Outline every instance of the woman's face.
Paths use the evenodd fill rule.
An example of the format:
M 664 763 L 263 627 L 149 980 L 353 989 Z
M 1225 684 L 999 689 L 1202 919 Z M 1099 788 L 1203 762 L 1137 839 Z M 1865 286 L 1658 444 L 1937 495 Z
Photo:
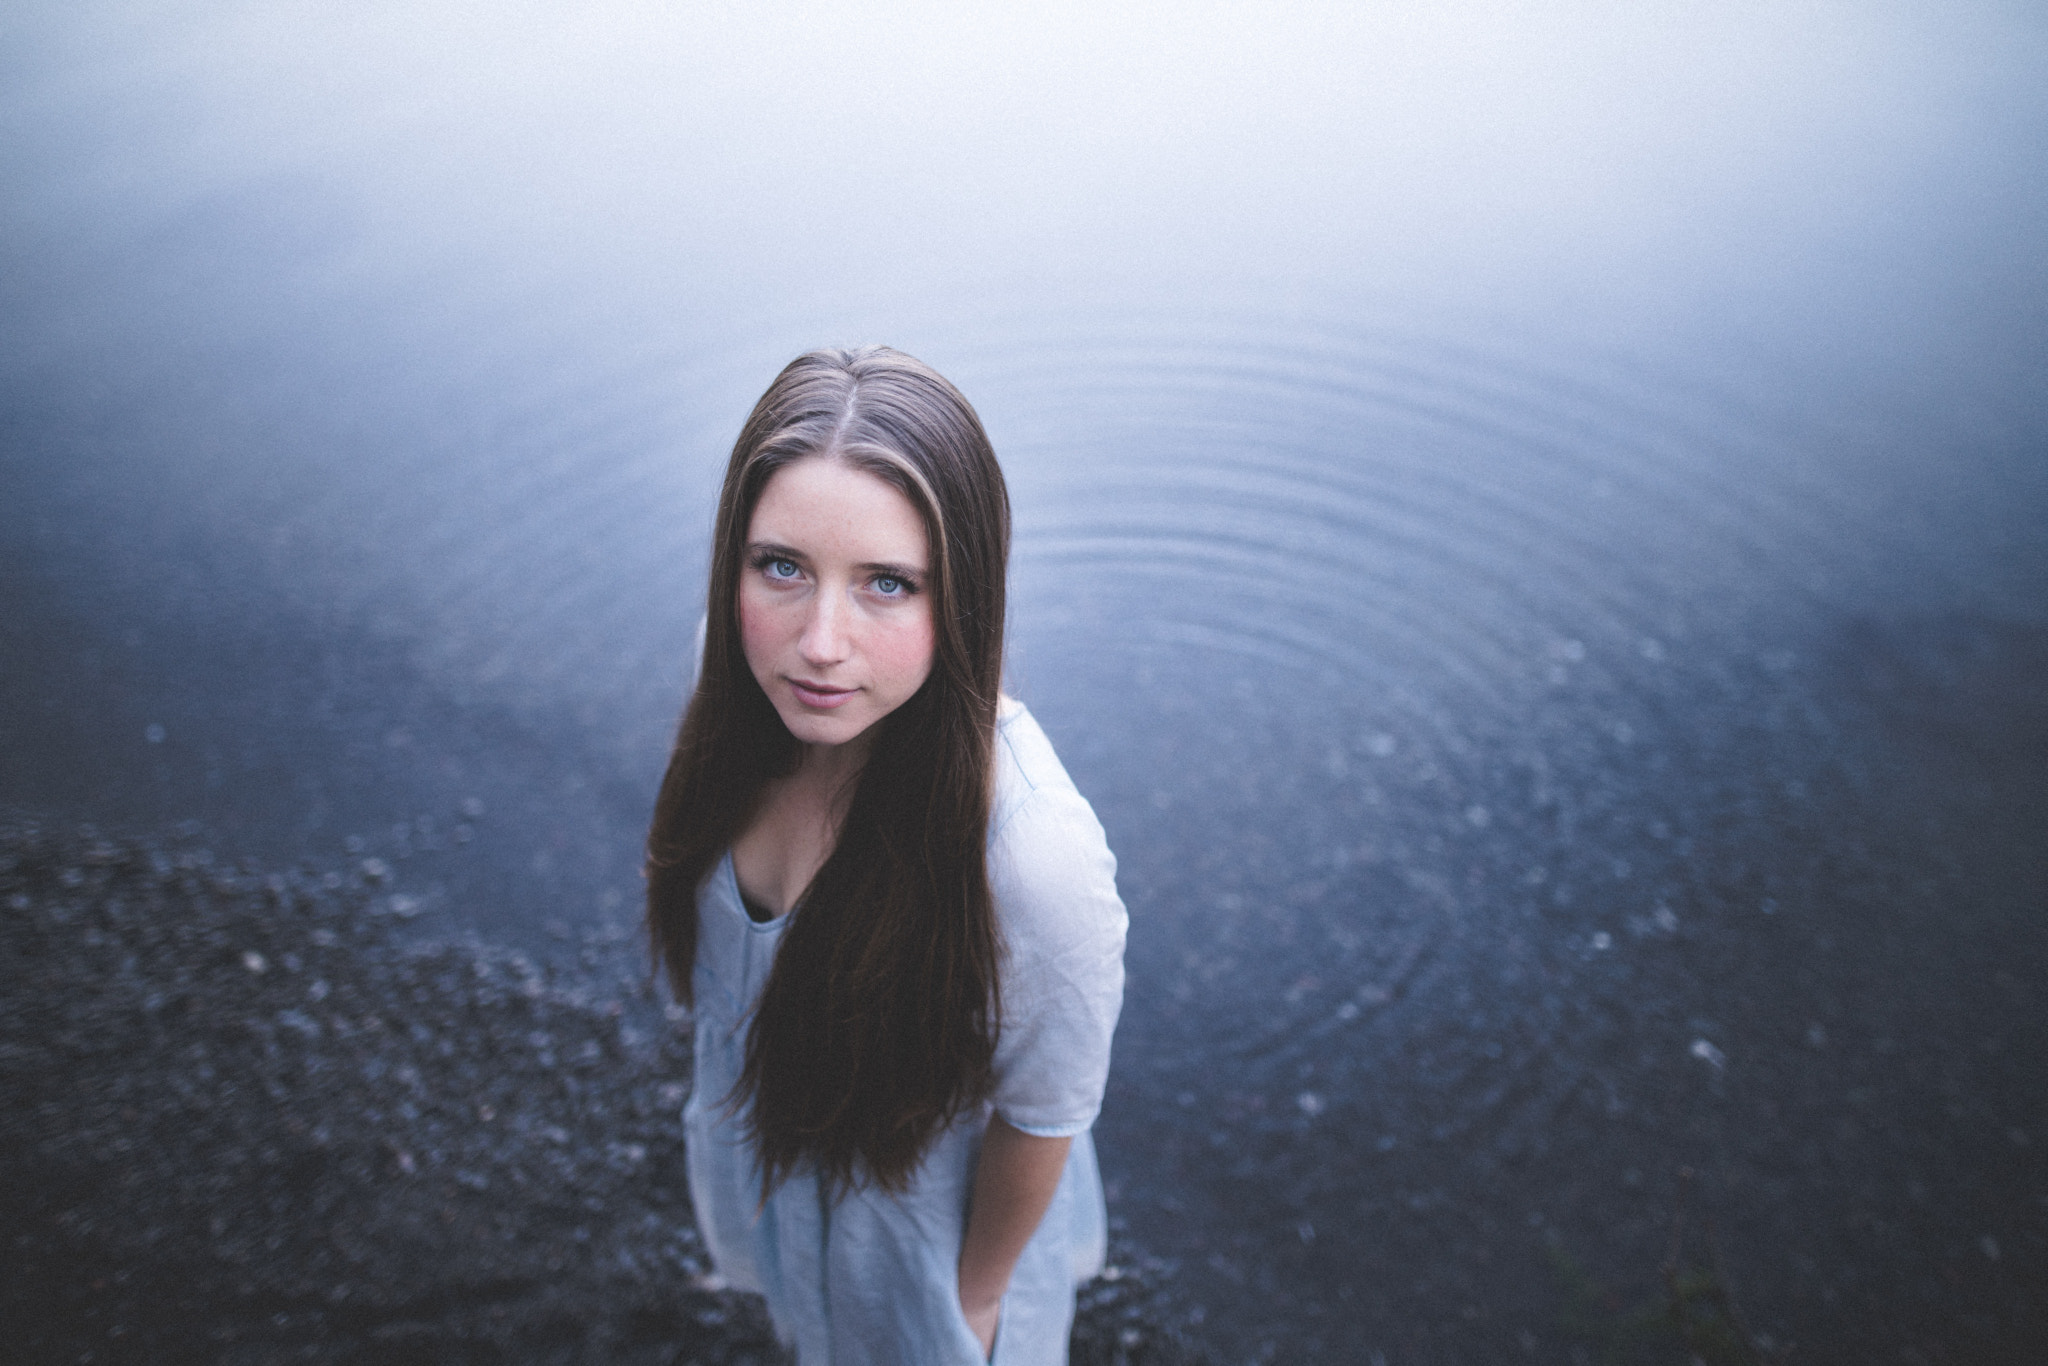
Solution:
M 743 650 L 753 674 L 791 733 L 806 744 L 836 746 L 857 739 L 916 693 L 932 670 L 934 639 L 929 587 L 929 550 L 922 519 L 908 499 L 881 478 L 836 460 L 810 457 L 780 468 L 769 480 L 756 503 L 749 526 L 738 603 Z

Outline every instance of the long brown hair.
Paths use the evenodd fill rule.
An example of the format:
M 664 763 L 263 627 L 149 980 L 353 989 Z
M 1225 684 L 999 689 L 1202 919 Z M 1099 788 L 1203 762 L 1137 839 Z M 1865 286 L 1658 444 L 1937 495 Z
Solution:
M 790 362 L 754 407 L 734 447 L 722 488 L 715 527 L 702 664 L 659 792 L 647 846 L 647 931 L 678 998 L 691 1003 L 699 887 L 757 811 L 766 783 L 793 771 L 802 752 L 751 673 L 740 643 L 737 596 L 753 509 L 774 471 L 803 458 L 837 458 L 890 482 L 922 515 L 930 551 L 934 665 L 920 691 L 879 722 L 833 850 L 794 911 L 748 1031 L 743 1072 L 729 1103 L 745 1112 L 765 1191 L 807 1162 L 835 1189 L 870 1181 L 901 1190 L 932 1139 L 957 1115 L 986 1097 L 1000 1021 L 997 932 L 985 856 L 1003 647 L 1009 507 L 1003 476 L 976 413 L 955 387 L 919 361 L 886 347 L 814 351 Z

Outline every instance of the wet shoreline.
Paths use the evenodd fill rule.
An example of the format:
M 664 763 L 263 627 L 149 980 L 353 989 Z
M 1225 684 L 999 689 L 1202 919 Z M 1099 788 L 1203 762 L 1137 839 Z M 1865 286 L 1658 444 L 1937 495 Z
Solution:
M 688 1029 L 665 1017 L 650 992 L 476 942 L 418 942 L 403 926 L 414 906 L 373 858 L 342 872 L 264 872 L 176 842 L 15 823 L 1 829 L 0 1070 L 10 1101 L 0 1119 L 0 1224 L 10 1229 L 0 1308 L 22 1352 L 35 1361 L 559 1361 L 747 1363 L 784 1361 L 758 1301 L 718 1285 L 690 1219 L 678 1114 L 689 1082 Z M 1084 1290 L 1073 1350 L 1076 1362 L 1179 1362 L 1204 1358 L 1175 1330 L 1169 1270 L 1128 1248 L 1114 1248 L 1113 1273 Z

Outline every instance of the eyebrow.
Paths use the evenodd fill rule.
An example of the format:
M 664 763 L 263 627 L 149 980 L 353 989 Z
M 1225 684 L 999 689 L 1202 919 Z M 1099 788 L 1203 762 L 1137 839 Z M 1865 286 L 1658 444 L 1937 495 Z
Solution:
M 927 575 L 927 570 L 897 563 L 883 562 L 865 562 L 855 567 L 877 576 L 894 577 L 914 582 L 923 580 Z M 747 548 L 750 555 L 766 554 L 807 563 L 811 557 L 793 548 L 776 542 L 758 541 L 748 543 Z

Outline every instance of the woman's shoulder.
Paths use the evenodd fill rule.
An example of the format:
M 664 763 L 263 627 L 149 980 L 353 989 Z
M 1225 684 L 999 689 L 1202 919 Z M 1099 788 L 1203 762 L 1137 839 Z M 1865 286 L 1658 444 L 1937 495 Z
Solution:
M 1116 862 L 1092 808 L 1076 788 L 1039 725 L 1022 704 L 1006 697 L 998 719 L 995 794 L 990 827 L 990 879 L 1004 923 L 1013 935 L 1043 933 L 1055 944 L 1110 936 L 1120 941 L 1126 916 L 1115 886 Z
M 1074 804 L 1093 813 L 1074 785 L 1042 728 L 1023 703 L 1005 694 L 999 705 L 995 743 L 993 796 L 990 828 L 991 838 L 998 836 L 1027 808 L 1070 807 Z

